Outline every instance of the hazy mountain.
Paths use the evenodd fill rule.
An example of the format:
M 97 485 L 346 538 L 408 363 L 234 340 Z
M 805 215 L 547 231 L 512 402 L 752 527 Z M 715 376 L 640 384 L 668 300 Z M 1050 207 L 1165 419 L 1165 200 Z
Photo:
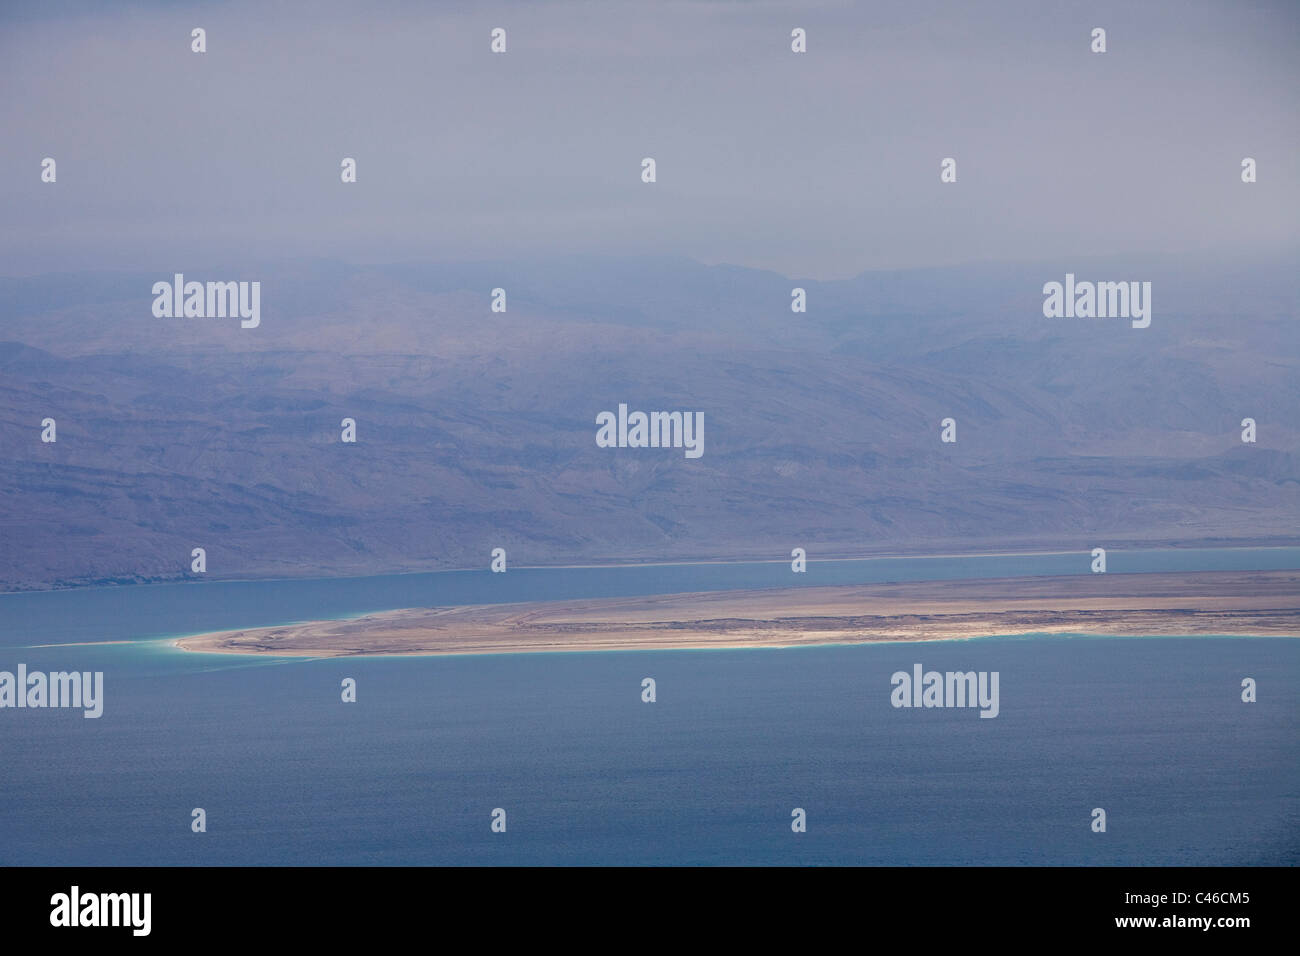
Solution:
M 553 262 L 362 266 L 323 262 L 180 268 L 189 280 L 260 280 L 261 327 L 241 330 L 237 319 L 155 319 L 150 288 L 172 273 L 59 275 L 0 280 L 0 585 L 15 587 L 188 576 L 190 548 L 207 548 L 209 577 L 486 566 L 491 547 L 505 547 L 513 564 L 722 557 L 782 558 L 801 545 L 812 558 L 895 550 L 1118 546 L 1128 542 L 1296 541 L 1300 515 L 1297 269 L 1290 254 L 1256 262 L 1099 260 L 865 274 L 851 280 L 819 282 L 685 260 L 557 260 Z M 1126 319 L 1044 319 L 1041 287 L 1071 271 L 1081 280 L 1151 280 L 1151 327 L 1134 330 Z M 691 460 L 679 449 L 599 449 L 594 418 L 623 402 L 632 409 L 704 412 L 704 456 Z M 940 443 L 940 419 L 957 419 L 957 444 Z M 807 289 L 808 313 L 790 312 L 792 287 Z M 507 289 L 508 312 L 489 311 L 492 288 Z M 357 420 L 358 443 L 340 442 L 342 418 Z M 1258 443 L 1242 444 L 1240 421 L 1258 421 Z M 40 442 L 43 418 L 57 419 L 58 442 Z

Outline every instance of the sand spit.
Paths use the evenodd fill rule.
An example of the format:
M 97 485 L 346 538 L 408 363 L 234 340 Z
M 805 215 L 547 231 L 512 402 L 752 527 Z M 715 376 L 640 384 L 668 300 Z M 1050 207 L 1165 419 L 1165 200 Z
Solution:
M 411 609 L 382 612 L 357 618 L 208 633 L 179 639 L 174 644 L 190 651 L 313 657 L 367 655 L 456 654 L 655 649 L 777 647 L 883 641 L 957 639 L 1032 632 L 1082 632 L 1096 634 L 1184 635 L 1207 634 L 1300 636 L 1300 570 L 1063 576 L 710 592 L 638 597 Z

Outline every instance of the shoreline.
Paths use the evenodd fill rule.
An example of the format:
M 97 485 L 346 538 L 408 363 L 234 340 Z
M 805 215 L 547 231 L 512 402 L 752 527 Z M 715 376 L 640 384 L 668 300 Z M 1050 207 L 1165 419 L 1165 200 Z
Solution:
M 951 640 L 1031 634 L 1087 634 L 1095 636 L 1300 636 L 1300 571 L 1164 572 L 1123 575 L 1080 575 L 697 592 L 646 596 L 390 610 L 344 619 L 229 630 L 170 639 L 171 646 L 189 652 L 288 657 L 414 656 L 584 651 L 778 648 Z
M 345 581 L 381 577 L 395 577 L 466 573 L 486 570 L 485 564 L 471 567 L 416 570 L 364 571 L 318 576 L 311 572 L 262 576 L 257 573 L 209 579 L 186 576 L 129 582 L 71 584 L 0 590 L 0 597 L 72 591 L 83 591 L 207 584 L 270 583 L 313 581 Z M 809 565 L 833 563 L 902 560 L 955 559 L 1086 554 L 1089 549 L 1052 546 L 1039 548 L 981 549 L 969 551 L 889 551 L 852 555 L 830 555 L 809 560 Z M 658 567 L 695 567 L 737 565 L 789 564 L 790 558 L 741 558 L 720 557 L 646 562 L 612 561 L 606 563 L 513 565 L 514 570 L 613 570 Z M 1115 553 L 1222 551 L 1273 551 L 1300 548 L 1300 541 L 1288 539 L 1288 543 L 1172 544 L 1155 541 L 1110 549 Z M 1166 573 L 1156 572 L 1111 571 L 1116 574 Z M 1246 538 L 1246 542 L 1271 541 L 1276 540 Z
M 650 646 L 630 646 L 613 648 L 565 647 L 506 650 L 465 650 L 449 651 L 431 650 L 392 652 L 364 652 L 337 654 L 305 651 L 287 652 L 191 648 L 183 645 L 184 638 L 158 640 L 186 654 L 260 658 L 272 660 L 318 660 L 351 658 L 466 657 L 557 654 L 654 653 L 681 651 L 746 651 L 820 649 L 839 647 L 942 643 L 985 640 L 1042 638 L 1140 640 L 1216 638 L 1249 640 L 1300 639 L 1300 634 L 1220 633 L 1187 634 L 1183 633 L 1150 634 L 1106 633 L 1064 630 L 1060 631 L 1032 631 L 908 639 L 883 638 L 874 640 L 780 644 L 725 644 Z

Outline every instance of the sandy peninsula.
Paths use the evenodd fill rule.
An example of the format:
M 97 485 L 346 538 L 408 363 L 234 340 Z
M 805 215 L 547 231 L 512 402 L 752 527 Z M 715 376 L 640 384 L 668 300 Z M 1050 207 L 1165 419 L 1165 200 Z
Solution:
M 407 609 L 377 613 L 355 618 L 209 633 L 178 639 L 175 645 L 191 651 L 314 657 L 762 647 L 958 639 L 995 635 L 1065 632 L 1126 635 L 1300 635 L 1300 571 L 1256 571 L 1063 576 L 709 592 L 640 597 Z

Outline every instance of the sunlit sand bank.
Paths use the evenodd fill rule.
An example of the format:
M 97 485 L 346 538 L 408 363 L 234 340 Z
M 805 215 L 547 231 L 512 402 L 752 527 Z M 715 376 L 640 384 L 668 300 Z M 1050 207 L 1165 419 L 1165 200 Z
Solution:
M 178 639 L 175 645 L 191 651 L 299 656 L 509 653 L 547 651 L 768 647 L 971 638 L 998 634 L 1076 632 L 1096 634 L 1157 635 L 1235 634 L 1300 636 L 1300 571 L 1254 571 L 1067 576 L 754 590 L 396 610 L 355 618 L 209 633 Z

